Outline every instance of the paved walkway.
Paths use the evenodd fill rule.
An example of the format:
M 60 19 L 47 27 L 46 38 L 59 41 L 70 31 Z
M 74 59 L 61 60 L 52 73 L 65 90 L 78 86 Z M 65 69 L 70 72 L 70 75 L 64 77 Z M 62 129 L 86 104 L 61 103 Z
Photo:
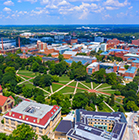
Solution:
M 96 104 L 95 107 L 96 110 L 94 111 L 98 112 L 98 109 Z
M 76 94 L 77 89 L 78 85 L 78 81 L 77 81 L 75 89 L 73 94 Z
M 91 89 L 93 89 L 93 82 L 91 82 Z
M 90 89 L 90 88 L 81 82 L 78 82 L 87 88 Z
M 103 101 L 105 104 L 106 105 L 114 112 L 116 111 L 112 108 L 111 109 L 111 105 L 110 107 L 105 101 Z
M 50 86 L 51 94 L 53 94 L 53 90 L 51 84 Z
M 95 90 L 102 85 L 102 83 L 99 85 L 95 88 L 94 87 Z

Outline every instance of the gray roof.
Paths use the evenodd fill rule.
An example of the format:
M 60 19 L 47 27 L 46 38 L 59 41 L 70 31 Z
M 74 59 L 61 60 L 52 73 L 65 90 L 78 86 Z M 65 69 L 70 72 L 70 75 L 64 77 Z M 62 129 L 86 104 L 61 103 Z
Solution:
M 55 131 L 62 132 L 63 133 L 67 133 L 72 127 L 73 129 L 73 125 L 71 121 L 66 120 L 62 120 L 58 126 Z
M 21 114 L 30 116 L 38 118 L 40 118 L 40 119 L 44 117 L 46 113 L 50 111 L 53 107 L 54 106 L 50 106 L 45 104 L 36 103 L 34 102 L 22 101 L 20 104 L 11 110 L 12 112 L 16 112 Z M 30 109 L 30 111 L 28 111 L 29 109 Z M 32 111 L 31 109 L 30 108 L 32 108 Z

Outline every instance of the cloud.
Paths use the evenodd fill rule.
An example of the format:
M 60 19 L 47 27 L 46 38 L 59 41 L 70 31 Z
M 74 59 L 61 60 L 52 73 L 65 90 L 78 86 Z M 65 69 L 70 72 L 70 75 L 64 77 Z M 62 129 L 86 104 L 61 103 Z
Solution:
M 134 7 L 132 6 L 131 6 L 127 9 L 132 9 Z
M 11 1 L 9 0 L 7 1 L 6 1 L 2 4 L 9 6 L 13 6 L 15 4 Z
M 60 4 L 57 5 L 70 5 L 70 3 L 64 0 L 58 3 Z
M 59 8 L 55 5 L 53 4 L 48 4 L 48 6 L 47 4 L 45 8 L 55 9 Z
M 18 0 L 18 2 L 26 1 L 32 3 L 32 4 L 38 1 L 36 0 Z
M 126 0 L 122 3 L 121 3 L 117 0 L 108 0 L 103 4 L 108 5 L 109 5 L 117 7 L 123 7 L 129 5 L 131 4 L 127 1 L 129 0 Z
M 8 12 L 12 11 L 11 10 L 10 8 L 6 7 L 3 9 L 3 11 Z
M 41 2 L 41 4 L 48 4 L 49 0 L 40 0 Z
M 119 9 L 117 7 L 113 7 L 107 6 L 106 9 L 108 10 L 112 10 Z

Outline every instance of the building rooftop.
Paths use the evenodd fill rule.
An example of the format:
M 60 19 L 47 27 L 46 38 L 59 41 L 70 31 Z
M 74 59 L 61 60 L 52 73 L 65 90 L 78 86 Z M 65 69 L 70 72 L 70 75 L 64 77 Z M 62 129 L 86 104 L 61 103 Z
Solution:
M 74 56 L 78 53 L 75 51 L 66 51 L 62 54 L 65 54 Z
M 135 67 L 129 67 L 127 71 L 125 72 L 128 73 L 135 73 L 135 72 L 137 68 Z
M 24 101 L 22 102 L 21 102 L 18 106 L 11 110 L 11 111 L 21 113 L 19 114 L 27 115 L 38 118 L 43 118 L 47 111 L 48 112 L 54 107 L 52 106 L 51 106 L 43 104 L 32 102 Z
M 123 55 L 126 57 L 139 57 L 139 55 L 135 54 L 128 53 L 128 54 Z
M 25 101 L 25 100 L 23 101 L 17 106 L 11 110 L 11 111 L 4 115 L 5 118 L 8 118 L 21 122 L 34 125 L 39 125 L 37 126 L 45 128 L 49 121 L 49 119 L 53 119 L 53 115 L 54 117 L 61 109 L 61 107 L 54 105 L 55 106 L 51 106 L 44 104 L 42 104 L 33 102 Z
M 72 127 L 73 129 L 73 123 L 71 121 L 67 120 L 62 120 L 58 126 L 55 131 L 62 132 L 63 133 L 67 133 Z

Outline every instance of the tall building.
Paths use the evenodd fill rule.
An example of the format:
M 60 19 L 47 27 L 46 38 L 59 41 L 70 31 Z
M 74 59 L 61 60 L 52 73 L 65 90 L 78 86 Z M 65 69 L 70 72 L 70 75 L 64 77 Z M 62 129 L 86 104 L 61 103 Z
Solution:
M 24 123 L 30 125 L 36 133 L 37 134 L 40 136 L 43 135 L 47 135 L 49 136 L 53 131 L 53 130 L 56 126 L 60 120 L 61 118 L 61 107 L 54 105 L 55 106 L 51 106 L 44 104 L 43 104 L 27 101 L 22 101 L 19 105 L 12 109 L 11 111 L 4 115 L 4 129 L 9 131 L 13 131 L 17 126 L 18 125 Z

